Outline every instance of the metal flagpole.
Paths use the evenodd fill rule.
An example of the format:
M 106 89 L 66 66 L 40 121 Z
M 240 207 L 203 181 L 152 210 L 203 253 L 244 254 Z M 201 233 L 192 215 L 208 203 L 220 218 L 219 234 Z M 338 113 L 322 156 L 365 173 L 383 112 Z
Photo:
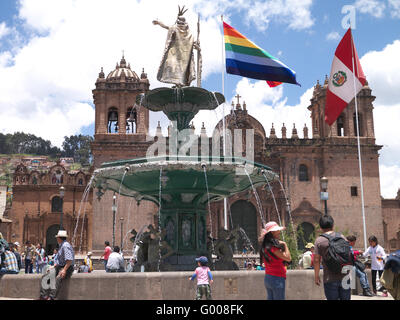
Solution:
M 362 210 L 363 224 L 364 242 L 365 252 L 367 249 L 367 241 L 366 226 L 365 215 L 364 194 L 363 186 L 362 167 L 361 157 L 360 140 L 359 126 L 358 111 L 358 107 L 356 89 L 356 83 L 355 78 L 356 74 L 358 77 L 358 69 L 356 73 L 355 66 L 354 47 L 354 43 L 352 34 L 351 32 L 352 50 L 352 64 L 353 74 L 354 96 L 355 103 L 356 121 L 356 126 L 357 138 L 358 152 L 359 166 L 360 176 L 361 194 Z
M 225 49 L 224 38 L 224 33 L 222 29 L 222 65 L 222 93 L 225 97 L 224 88 L 224 76 L 225 72 L 224 53 Z M 226 136 L 225 109 L 225 101 L 223 104 L 223 155 L 225 158 L 226 154 Z M 224 198 L 224 230 L 228 230 L 227 208 L 227 198 Z M 223 15 L 221 15 L 221 20 L 223 26 Z

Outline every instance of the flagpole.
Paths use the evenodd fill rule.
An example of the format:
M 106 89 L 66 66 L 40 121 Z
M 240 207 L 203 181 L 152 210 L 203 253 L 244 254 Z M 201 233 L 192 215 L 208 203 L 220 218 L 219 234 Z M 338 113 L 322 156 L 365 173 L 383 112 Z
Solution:
M 221 72 L 222 78 L 222 93 L 224 97 L 225 95 L 224 89 L 225 85 L 224 76 L 225 72 L 224 53 L 225 46 L 224 41 L 224 32 L 222 28 L 222 52 L 221 50 L 222 58 L 222 74 Z M 225 158 L 226 154 L 226 143 L 225 138 L 226 140 L 226 136 L 225 109 L 225 101 L 223 104 L 223 155 Z M 224 201 L 224 229 L 228 231 L 227 220 L 227 199 L 225 196 Z M 221 20 L 223 26 L 223 15 L 221 15 Z
M 356 122 L 357 141 L 358 149 L 359 168 L 360 176 L 361 194 L 362 210 L 363 226 L 364 240 L 364 244 L 365 252 L 367 249 L 367 245 L 366 222 L 365 215 L 364 192 L 363 187 L 362 166 L 361 158 L 360 137 L 359 126 L 358 111 L 358 107 L 356 89 L 356 85 L 355 76 L 357 75 L 358 78 L 358 69 L 356 73 L 355 66 L 355 64 L 354 59 L 355 61 L 354 52 L 354 45 L 353 36 L 351 32 L 352 48 L 352 64 L 353 74 L 354 98 L 355 102 Z

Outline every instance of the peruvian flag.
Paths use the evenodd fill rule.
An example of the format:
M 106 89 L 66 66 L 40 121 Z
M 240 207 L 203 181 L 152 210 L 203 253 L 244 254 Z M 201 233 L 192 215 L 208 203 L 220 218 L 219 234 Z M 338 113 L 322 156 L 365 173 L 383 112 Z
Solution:
M 366 81 L 366 78 L 363 72 L 352 37 L 351 29 L 349 28 L 336 50 L 331 70 L 326 99 L 325 114 L 325 121 L 331 126 L 337 119 L 345 108 L 355 97 L 362 88 Z M 355 79 L 355 89 L 354 86 L 354 77 Z

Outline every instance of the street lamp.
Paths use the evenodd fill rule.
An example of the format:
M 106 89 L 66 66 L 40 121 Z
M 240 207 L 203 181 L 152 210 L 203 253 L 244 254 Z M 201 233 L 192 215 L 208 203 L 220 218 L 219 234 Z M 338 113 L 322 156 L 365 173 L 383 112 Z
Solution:
M 329 214 L 328 213 L 327 206 L 327 201 L 329 197 L 327 190 L 328 182 L 328 178 L 326 178 L 325 176 L 320 179 L 320 184 L 322 192 L 321 193 L 321 200 L 325 201 L 324 202 L 325 211 L 325 215 Z
M 62 185 L 59 190 L 59 194 L 61 199 L 61 206 L 60 223 L 60 230 L 63 230 L 63 201 L 65 193 L 65 189 Z
M 121 238 L 121 244 L 120 249 L 122 253 L 123 249 L 123 224 L 124 218 L 121 217 L 120 219 L 121 225 L 121 231 L 120 229 L 121 236 L 120 234 Z
M 113 215 L 113 228 L 112 243 L 113 248 L 115 245 L 115 226 L 116 222 L 115 220 L 117 207 L 116 204 L 116 196 L 114 192 L 113 199 L 113 203 L 112 207 Z

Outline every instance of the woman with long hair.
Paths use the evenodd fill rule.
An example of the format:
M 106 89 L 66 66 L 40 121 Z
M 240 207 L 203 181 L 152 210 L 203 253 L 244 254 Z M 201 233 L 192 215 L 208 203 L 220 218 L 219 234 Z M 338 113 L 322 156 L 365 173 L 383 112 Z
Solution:
M 286 265 L 284 264 L 291 262 L 291 256 L 287 244 L 283 241 L 280 240 L 280 232 L 285 228 L 280 226 L 275 222 L 272 221 L 267 223 L 262 231 L 260 239 L 260 264 L 264 263 L 265 267 L 265 276 L 264 283 L 266 288 L 268 300 L 285 300 Z

